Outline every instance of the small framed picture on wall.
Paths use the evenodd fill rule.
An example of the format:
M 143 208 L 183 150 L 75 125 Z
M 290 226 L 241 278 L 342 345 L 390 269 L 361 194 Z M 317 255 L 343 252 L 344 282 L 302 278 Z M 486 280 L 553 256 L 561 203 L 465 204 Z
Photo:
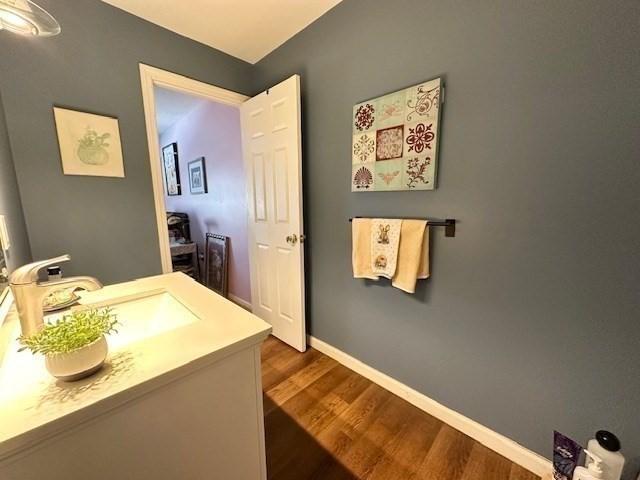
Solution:
M 64 175 L 79 175 L 113 177 L 125 177 L 118 119 L 114 117 L 96 114 L 54 106 L 53 111 L 63 171 Z
M 172 143 L 162 148 L 163 171 L 164 172 L 167 195 L 172 196 L 181 195 L 181 188 L 179 170 L 177 143 Z
M 204 194 L 208 193 L 205 160 L 204 156 L 188 163 L 188 169 L 190 188 L 191 194 Z

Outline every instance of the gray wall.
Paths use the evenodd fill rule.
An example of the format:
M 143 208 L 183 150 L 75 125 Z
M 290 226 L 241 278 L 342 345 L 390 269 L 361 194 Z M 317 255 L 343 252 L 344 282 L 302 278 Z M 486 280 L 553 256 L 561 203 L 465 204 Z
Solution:
M 6 264 L 9 270 L 28 262 L 31 260 L 31 253 L 25 225 L 19 190 L 17 183 L 5 118 L 2 100 L 0 95 L 0 215 L 5 215 L 11 244 L 6 254 Z M 0 294 L 3 289 L 0 285 Z
M 62 26 L 62 35 L 47 39 L 27 38 L 0 31 L 0 89 L 4 99 L 8 128 L 34 258 L 42 258 L 68 252 L 74 258 L 64 272 L 95 275 L 109 283 L 161 272 L 138 64 L 142 62 L 240 92 L 251 91 L 251 65 L 160 28 L 96 0 L 70 1 L 40 0 L 39 4 L 55 16 Z M 97 177 L 63 176 L 52 114 L 53 104 L 115 116 L 119 118 L 126 177 L 122 179 Z
M 640 354 L 640 248 L 640 202 L 639 67 L 638 60 L 640 5 L 637 1 L 502 1 L 346 0 L 258 64 L 262 89 L 294 73 L 302 74 L 304 155 L 309 266 L 309 327 L 312 334 L 460 412 L 549 457 L 554 427 L 584 442 L 600 427 L 617 432 L 629 457 L 639 456 Z M 351 108 L 354 103 L 442 75 L 447 86 L 442 127 L 439 188 L 433 192 L 350 193 Z M 350 215 L 452 217 L 460 220 L 456 238 L 445 238 L 442 229 L 433 230 L 431 279 L 421 283 L 416 295 L 407 295 L 383 282 L 368 283 L 350 278 Z

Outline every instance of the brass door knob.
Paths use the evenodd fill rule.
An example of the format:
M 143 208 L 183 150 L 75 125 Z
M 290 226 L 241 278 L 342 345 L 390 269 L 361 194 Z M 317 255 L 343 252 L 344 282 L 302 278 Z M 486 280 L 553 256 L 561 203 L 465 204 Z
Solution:
M 288 235 L 286 238 L 287 243 L 293 246 L 297 243 L 298 239 L 297 235 L 295 234 L 291 234 L 293 235 Z

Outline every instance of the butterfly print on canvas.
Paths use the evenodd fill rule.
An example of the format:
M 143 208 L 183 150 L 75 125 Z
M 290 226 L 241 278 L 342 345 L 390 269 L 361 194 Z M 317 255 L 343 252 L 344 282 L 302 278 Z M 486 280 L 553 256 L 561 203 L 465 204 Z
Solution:
M 382 172 L 378 173 L 379 178 L 384 181 L 386 185 L 390 185 L 393 180 L 399 175 L 400 171 L 396 170 L 397 171 L 390 172 L 386 172 L 382 173 Z
M 381 108 L 379 119 L 380 121 L 384 121 L 390 118 L 401 115 L 402 109 L 401 103 L 398 99 L 394 102 L 389 104 L 383 104 Z

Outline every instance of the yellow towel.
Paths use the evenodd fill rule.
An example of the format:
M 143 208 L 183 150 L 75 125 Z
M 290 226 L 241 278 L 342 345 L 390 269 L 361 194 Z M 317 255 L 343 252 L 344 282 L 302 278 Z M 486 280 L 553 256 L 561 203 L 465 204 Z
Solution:
M 409 293 L 414 293 L 417 279 L 429 278 L 429 253 L 428 249 L 429 241 L 427 222 L 423 220 L 404 220 L 402 224 L 398 254 L 396 272 L 392 280 L 392 285 L 397 288 Z
M 352 256 L 353 272 L 354 278 L 365 278 L 378 280 L 378 276 L 373 273 L 371 262 L 371 218 L 354 218 L 352 222 Z
M 429 251 L 429 235 L 430 229 L 427 222 L 425 226 L 424 233 L 422 251 L 421 250 L 420 268 L 418 274 L 418 279 L 424 279 L 429 278 L 430 274 Z

